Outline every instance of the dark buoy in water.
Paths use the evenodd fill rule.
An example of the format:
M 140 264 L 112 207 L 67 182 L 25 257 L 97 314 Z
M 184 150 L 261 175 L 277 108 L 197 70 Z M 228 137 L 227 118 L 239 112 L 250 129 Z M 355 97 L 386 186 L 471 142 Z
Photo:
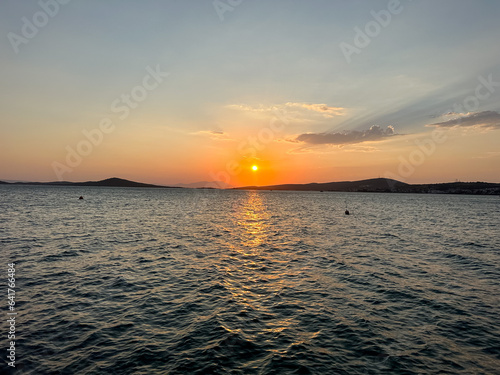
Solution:
M 350 215 L 349 210 L 346 209 L 345 211 L 345 215 Z
M 84 199 L 82 195 L 81 197 L 80 195 L 79 200 L 83 200 Z

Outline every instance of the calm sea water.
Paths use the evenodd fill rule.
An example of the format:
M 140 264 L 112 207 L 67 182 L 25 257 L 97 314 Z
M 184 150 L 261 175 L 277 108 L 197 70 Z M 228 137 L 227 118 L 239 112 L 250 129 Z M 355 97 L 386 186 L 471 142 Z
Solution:
M 16 365 L 19 374 L 500 374 L 500 197 L 479 196 L 192 190 L 0 186 L 0 232 L 3 278 L 7 278 L 7 262 L 16 262 Z M 6 295 L 2 304 L 2 348 L 7 346 Z M 2 373 L 7 372 L 6 350 L 2 350 Z M 343 215 L 347 202 L 351 215 Z

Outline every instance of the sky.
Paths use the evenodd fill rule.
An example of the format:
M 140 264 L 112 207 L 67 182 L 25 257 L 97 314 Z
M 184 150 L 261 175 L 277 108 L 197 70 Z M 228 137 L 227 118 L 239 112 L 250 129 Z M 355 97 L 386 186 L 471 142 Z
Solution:
M 500 182 L 500 2 L 495 0 L 349 0 L 142 0 L 3 0 L 0 6 L 0 180 L 47 181 L 85 181 L 116 177 L 164 185 L 218 180 L 235 186 L 341 181 L 385 177 L 411 183 L 462 181 Z

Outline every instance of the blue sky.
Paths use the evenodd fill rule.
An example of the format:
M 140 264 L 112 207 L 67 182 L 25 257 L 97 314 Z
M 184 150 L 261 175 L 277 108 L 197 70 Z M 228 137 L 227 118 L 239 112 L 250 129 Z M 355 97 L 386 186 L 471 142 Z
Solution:
M 397 14 L 389 13 L 392 1 L 297 1 L 221 0 L 227 11 L 219 15 L 212 1 L 114 1 L 72 0 L 59 8 L 35 36 L 13 48 L 12 33 L 22 37 L 23 16 L 30 21 L 42 8 L 38 1 L 8 1 L 0 4 L 0 59 L 2 156 L 0 179 L 56 179 L 53 162 L 64 164 L 68 146 L 74 149 L 82 137 L 82 130 L 95 128 L 103 117 L 117 116 L 109 110 L 112 102 L 141 82 L 149 65 L 170 74 L 124 121 L 116 120 L 116 129 L 75 166 L 67 169 L 63 179 L 76 180 L 119 174 L 132 178 L 164 183 L 203 181 L 226 166 L 228 160 L 247 158 L 236 152 L 238 142 L 268 125 L 271 110 L 279 110 L 291 119 L 285 130 L 273 138 L 255 158 L 275 167 L 265 182 L 302 181 L 313 179 L 334 180 L 364 177 L 374 167 L 378 175 L 397 168 L 400 159 L 412 151 L 383 139 L 368 139 L 350 146 L 331 144 L 314 145 L 298 142 L 300 134 L 347 134 L 367 131 L 373 125 L 394 127 L 400 143 L 429 132 L 433 123 L 444 123 L 450 110 L 460 117 L 489 111 L 489 125 L 453 126 L 451 141 L 441 148 L 443 155 L 428 155 L 441 167 L 463 151 L 463 137 L 472 137 L 467 161 L 476 156 L 484 168 L 449 166 L 461 178 L 496 180 L 498 160 L 492 140 L 499 141 L 497 112 L 500 108 L 500 87 L 479 101 L 474 111 L 452 109 L 474 93 L 481 77 L 500 83 L 500 21 L 500 1 L 400 1 Z M 390 14 L 390 19 L 349 62 L 340 46 L 343 42 L 355 47 L 356 27 L 364 31 L 375 19 L 372 12 Z M 434 169 L 421 165 L 408 179 L 413 182 L 434 180 L 439 176 Z M 291 175 L 297 153 L 302 153 L 301 171 Z M 312 104 L 343 110 L 325 112 Z M 348 152 L 358 161 L 355 166 L 346 161 Z M 230 173 L 233 184 L 239 184 L 238 178 Z M 480 152 L 494 153 L 490 158 Z

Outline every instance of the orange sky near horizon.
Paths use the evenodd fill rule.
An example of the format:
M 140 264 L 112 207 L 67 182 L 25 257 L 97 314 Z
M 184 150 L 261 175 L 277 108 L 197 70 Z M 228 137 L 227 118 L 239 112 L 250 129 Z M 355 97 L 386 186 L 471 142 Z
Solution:
M 183 134 L 162 131 L 137 136 L 132 132 L 117 132 L 111 135 L 109 140 L 94 148 L 92 153 L 83 158 L 79 165 L 63 175 L 63 179 L 73 181 L 99 180 L 111 177 L 119 177 L 142 182 L 166 185 L 179 183 L 216 180 L 225 182 L 233 186 L 258 186 L 291 183 L 325 182 L 387 177 L 410 183 L 423 183 L 478 180 L 498 183 L 496 171 L 500 154 L 495 151 L 500 141 L 499 133 L 493 132 L 478 132 L 466 135 L 462 129 L 445 129 L 445 142 L 437 143 L 429 156 L 421 150 L 418 145 L 432 140 L 432 130 L 418 134 L 391 138 L 387 140 L 341 146 L 323 145 L 307 146 L 289 141 L 292 135 L 278 134 L 268 142 L 254 143 L 252 147 L 248 147 L 248 132 L 223 133 L 226 138 L 211 134 Z M 39 173 L 29 173 L 32 181 L 49 181 L 56 180 L 55 176 L 47 178 L 46 167 L 55 160 L 61 160 L 60 153 L 43 151 L 40 144 L 31 144 L 32 150 L 40 155 L 33 163 L 32 155 L 10 144 L 0 150 L 3 157 L 7 152 L 14 161 L 15 169 L 2 168 L 3 177 L 12 180 L 26 180 L 27 172 L 38 166 Z M 252 165 L 258 165 L 258 171 L 252 171 Z M 176 149 L 164 144 L 177 144 Z

